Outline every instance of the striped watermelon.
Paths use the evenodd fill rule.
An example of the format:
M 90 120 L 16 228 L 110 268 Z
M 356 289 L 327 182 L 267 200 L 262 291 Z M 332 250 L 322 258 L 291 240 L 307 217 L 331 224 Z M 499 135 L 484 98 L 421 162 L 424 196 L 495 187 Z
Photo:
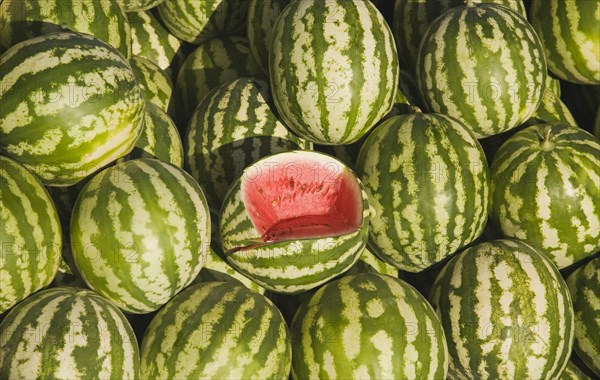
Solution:
M 547 75 L 546 85 L 546 89 L 550 89 L 553 92 L 559 97 L 561 96 L 561 87 L 560 80 L 551 76 L 552 75 Z
M 530 18 L 532 24 L 542 41 L 544 47 L 549 69 L 559 78 L 576 83 L 587 84 L 600 84 L 600 24 L 600 2 L 587 0 L 555 0 L 549 3 L 545 0 L 533 0 L 530 9 Z
M 379 273 L 384 275 L 388 275 L 394 277 L 398 277 L 399 273 L 398 269 L 391 265 L 380 259 L 366 246 L 361 254 L 359 259 L 351 269 L 344 274 L 345 275 L 357 274 L 362 273 Z
M 449 377 L 454 379 L 557 379 L 566 366 L 570 355 L 573 341 L 574 321 L 571 300 L 567 287 L 556 267 L 543 255 L 525 243 L 515 240 L 494 240 L 467 249 L 456 256 L 442 269 L 433 286 L 430 300 L 440 319 L 446 335 L 450 357 Z
M 487 219 L 489 186 L 488 171 L 483 150 L 469 129 L 456 120 L 445 115 L 417 113 L 392 117 L 374 130 L 364 144 L 359 155 L 357 170 L 366 187 L 370 202 L 375 212 L 371 219 L 370 246 L 378 256 L 402 270 L 418 272 L 442 260 L 478 237 L 483 231 Z
M 448 366 L 448 352 L 442 327 L 431 306 L 415 289 L 400 279 L 372 273 L 365 273 L 341 278 L 322 287 L 298 310 L 291 325 L 293 358 L 292 367 L 292 379 L 445 379 Z
M 183 156 L 184 154 L 182 141 L 176 126 L 170 117 L 161 109 L 152 103 L 147 102 L 144 126 L 141 134 L 136 142 L 135 147 L 126 159 L 145 158 L 155 158 L 179 167 L 183 167 Z
M 272 32 L 272 43 L 270 47 L 269 66 L 271 86 L 276 106 L 286 124 L 301 137 L 314 142 L 329 145 L 348 144 L 356 141 L 375 125 L 392 107 L 396 96 L 399 77 L 398 59 L 392 33 L 383 17 L 369 0 L 330 1 L 326 0 L 309 1 L 296 1 L 289 4 L 279 16 Z
M 0 105 L 0 151 L 20 162 L 40 177 L 43 183 L 48 185 L 63 186 L 74 184 L 112 161 L 128 153 L 133 147 L 142 129 L 144 112 L 144 101 L 130 65 L 115 48 L 91 36 L 72 32 L 61 32 L 33 38 L 15 45 L 0 57 Z
M 115 306 L 93 291 L 70 287 L 57 287 L 39 292 L 20 303 L 7 315 L 0 325 L 2 336 L 0 343 L 0 379 L 138 379 L 140 375 L 140 358 L 136 338 L 131 327 L 125 317 Z
M 459 119 L 474 131 L 477 138 L 486 137 L 512 129 L 531 117 L 540 104 L 545 85 L 547 70 L 541 43 L 534 30 L 524 17 L 506 7 L 491 3 L 478 3 L 469 0 L 466 5 L 457 7 L 435 20 L 424 36 L 418 55 L 416 72 L 420 92 L 430 111 L 446 114 Z
M 248 0 L 213 0 L 209 1 L 187 0 L 164 0 L 158 7 L 161 18 L 170 32 L 182 40 L 195 44 L 199 44 L 213 38 L 234 34 L 245 30 L 248 4 Z
M 429 26 L 440 16 L 454 7 L 463 5 L 465 0 L 395 0 L 394 9 L 393 31 L 402 68 L 414 73 L 415 69 L 419 45 Z M 504 5 L 516 11 L 524 17 L 526 17 L 526 11 L 522 0 L 485 0 L 476 2 L 486 2 Z
M 143 95 L 146 100 L 151 102 L 167 113 L 170 108 L 173 86 L 171 79 L 157 64 L 145 58 L 138 56 L 134 56 L 129 61 L 138 82 L 143 92 Z
M 268 83 L 257 79 L 241 78 L 218 87 L 204 99 L 193 114 L 189 124 L 186 139 L 186 164 L 188 171 L 202 187 L 212 208 L 219 210 L 227 191 L 246 167 L 262 157 L 281 152 L 297 149 L 309 149 L 311 145 L 289 132 L 279 120 L 272 102 Z
M 0 156 L 0 300 L 0 315 L 18 302 L 50 283 L 56 274 L 61 261 L 62 239 L 61 225 L 53 202 L 48 193 L 35 176 L 17 162 L 4 156 Z
M 255 61 L 265 75 L 269 74 L 268 65 L 270 43 L 272 36 L 273 26 L 281 12 L 292 0 L 249 0 L 247 29 L 246 32 L 248 38 L 250 51 Z
M 498 151 L 491 165 L 491 218 L 505 236 L 517 238 L 526 241 L 547 255 L 560 268 L 564 268 L 584 258 L 600 249 L 600 193 L 597 188 L 600 181 L 600 144 L 597 139 L 581 129 L 558 123 L 532 126 L 519 132 L 506 141 Z
M 114 46 L 125 57 L 131 57 L 131 37 L 130 26 L 123 10 L 117 0 L 2 0 L 0 4 L 0 54 L 18 43 L 34 37 L 55 32 L 70 30 L 76 32 L 90 34 L 103 41 Z
M 575 315 L 575 331 L 574 350 L 589 369 L 593 371 L 595 375 L 600 377 L 600 341 L 597 336 L 600 330 L 600 257 L 597 257 L 575 271 L 567 279 L 567 284 L 573 300 L 573 304 Z
M 208 248 L 210 232 L 210 222 L 205 198 L 200 188 L 189 175 L 178 168 L 154 159 L 138 159 L 116 164 L 96 175 L 82 190 L 74 207 L 70 225 L 72 251 L 77 267 L 87 285 L 101 294 L 123 310 L 133 313 L 146 313 L 156 310 L 191 282 L 198 274 L 201 268 L 203 251 Z
M 183 63 L 185 59 L 184 45 L 183 42 L 171 34 L 151 12 L 132 12 L 126 14 L 131 28 L 132 55 L 146 58 L 154 62 L 172 78 L 176 78 L 180 67 Z
M 351 170 L 333 157 L 310 151 L 293 151 L 268 156 L 247 167 L 228 192 L 222 207 L 219 228 L 222 247 L 228 261 L 234 268 L 260 285 L 271 291 L 290 294 L 299 293 L 315 288 L 349 269 L 360 257 L 367 240 L 370 209 L 363 185 Z
M 147 10 L 153 8 L 157 6 L 165 0 L 117 0 L 118 2 L 123 8 L 127 12 L 131 12 Z
M 560 380 L 591 380 L 591 378 L 584 373 L 581 369 L 574 364 L 572 360 L 570 360 L 567 365 L 567 366 L 563 372 L 560 377 Z
M 195 109 L 208 94 L 213 89 L 223 84 L 242 77 L 257 77 L 261 75 L 260 69 L 251 57 L 248 45 L 248 40 L 242 37 L 233 36 L 213 39 L 202 44 L 188 56 L 180 70 L 177 78 L 176 87 L 178 99 L 181 123 L 185 128 Z
M 146 332 L 141 345 L 142 378 L 148 379 L 288 379 L 291 359 L 291 352 L 289 332 L 281 313 L 268 299 L 242 286 L 224 282 L 211 282 L 203 284 L 190 286 L 170 301 L 153 319 Z

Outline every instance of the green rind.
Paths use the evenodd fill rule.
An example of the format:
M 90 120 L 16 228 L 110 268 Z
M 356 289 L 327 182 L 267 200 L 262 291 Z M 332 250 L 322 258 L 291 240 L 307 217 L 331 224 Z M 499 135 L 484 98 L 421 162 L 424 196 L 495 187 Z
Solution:
M 600 376 L 600 342 L 598 339 L 598 333 L 600 329 L 600 258 L 595 258 L 571 274 L 567 279 L 567 284 L 573 300 L 573 305 L 575 316 L 575 334 L 574 349 L 577 354 L 585 364 L 596 376 Z
M 269 74 L 268 66 L 270 43 L 272 37 L 273 27 L 278 17 L 286 6 L 292 1 L 290 0 L 249 0 L 248 13 L 248 19 L 246 33 L 248 38 L 250 51 L 255 61 L 265 75 Z
M 128 153 L 133 147 L 142 129 L 144 113 L 144 100 L 130 65 L 115 48 L 92 36 L 69 32 L 61 32 L 33 38 L 15 45 L 0 57 L 0 104 L 0 151 L 22 163 L 39 177 L 45 185 L 66 186 L 76 183 L 111 162 Z
M 491 166 L 491 219 L 504 235 L 526 241 L 544 253 L 560 268 L 564 268 L 600 250 L 600 193 L 598 187 L 600 180 L 600 142 L 584 130 L 559 123 L 531 126 L 517 133 L 506 141 L 496 153 Z
M 573 342 L 574 322 L 571 299 L 566 285 L 557 269 L 545 256 L 526 244 L 516 240 L 495 240 L 469 248 L 457 255 L 442 269 L 432 288 L 430 300 L 440 319 L 446 335 L 450 357 L 449 379 L 547 379 L 558 378 L 568 363 Z
M 343 275 L 349 275 L 363 273 L 378 273 L 383 275 L 387 275 L 398 278 L 399 273 L 398 269 L 391 265 L 378 258 L 368 247 L 366 247 L 361 254 L 359 259 L 351 269 Z
M 268 299 L 242 286 L 224 282 L 210 282 L 203 284 L 190 286 L 170 301 L 154 318 L 148 327 L 141 345 L 142 378 L 151 379 L 261 379 L 288 379 L 291 361 L 291 349 L 288 329 L 280 312 Z
M 46 290 L 35 294 L 19 304 L 6 316 L 0 325 L 2 336 L 0 343 L 0 377 L 4 379 L 99 379 L 138 379 L 140 375 L 140 363 L 138 345 L 132 329 L 124 315 L 113 305 L 95 292 L 72 287 L 60 287 Z
M 570 360 L 567 366 L 563 372 L 560 377 L 560 380 L 590 380 L 592 379 L 588 376 L 578 367 Z
M 0 315 L 31 294 L 49 284 L 57 273 L 61 261 L 62 241 L 62 232 L 59 217 L 50 195 L 35 176 L 17 162 L 0 155 Z
M 125 12 L 132 12 L 148 10 L 157 6 L 165 0 L 116 0 L 122 7 Z
M 138 159 L 117 164 L 99 173 L 83 188 L 74 207 L 70 226 L 72 251 L 78 269 L 87 285 L 101 294 L 123 310 L 133 313 L 146 313 L 156 310 L 191 282 L 201 270 L 203 252 L 207 249 L 210 241 L 210 223 L 208 209 L 204 195 L 191 176 L 176 167 L 154 159 Z
M 142 90 L 144 98 L 148 101 L 153 103 L 159 107 L 165 112 L 169 112 L 173 90 L 173 85 L 169 76 L 155 63 L 148 59 L 138 56 L 134 56 L 129 61 L 138 82 Z
M 373 127 L 392 107 L 396 96 L 399 77 L 398 59 L 392 33 L 382 15 L 369 0 L 341 1 L 316 0 L 312 1 L 296 1 L 289 4 L 279 16 L 274 26 L 270 48 L 269 63 L 270 81 L 275 104 L 286 125 L 301 137 L 313 142 L 327 145 L 348 144 L 356 141 Z
M 18 43 L 37 36 L 68 30 L 92 35 L 117 48 L 124 57 L 130 57 L 132 52 L 130 26 L 123 10 L 117 0 L 3 0 L 0 4 L 0 54 Z
M 486 137 L 512 129 L 528 119 L 539 106 L 545 87 L 547 71 L 542 45 L 534 30 L 525 18 L 508 8 L 496 4 L 471 2 L 466 5 L 457 7 L 435 20 L 424 36 L 418 55 L 416 73 L 420 93 L 430 111 L 445 114 L 459 119 L 473 131 L 477 138 Z
M 298 149 L 310 149 L 312 145 L 292 134 L 279 119 L 272 101 L 268 83 L 262 80 L 249 78 L 241 78 L 217 87 L 199 104 L 191 118 L 187 132 L 185 158 L 188 171 L 202 187 L 210 206 L 216 210 L 220 209 L 226 193 L 245 168 L 259 159 L 276 153 Z
M 561 122 L 572 126 L 577 127 L 578 125 L 570 110 L 567 107 L 560 99 L 560 97 L 552 90 L 547 87 L 542 98 L 542 102 L 533 115 L 522 125 L 529 126 L 539 124 Z
M 369 245 L 377 255 L 397 268 L 413 272 L 419 272 L 442 260 L 475 239 L 483 232 L 489 210 L 489 174 L 483 150 L 469 129 L 456 120 L 444 115 L 417 113 L 392 117 L 374 130 L 363 145 L 356 167 L 367 191 L 374 214 L 371 218 Z
M 445 379 L 448 366 L 448 353 L 443 330 L 433 309 L 415 289 L 400 279 L 378 274 L 369 273 L 347 276 L 323 286 L 307 301 L 302 304 L 291 323 L 293 356 L 292 379 Z
M 571 82 L 583 84 L 600 84 L 600 24 L 600 3 L 596 1 L 582 0 L 558 0 L 549 2 L 542 0 L 533 0 L 530 9 L 530 20 L 541 40 L 545 49 L 545 53 L 549 68 L 557 77 Z

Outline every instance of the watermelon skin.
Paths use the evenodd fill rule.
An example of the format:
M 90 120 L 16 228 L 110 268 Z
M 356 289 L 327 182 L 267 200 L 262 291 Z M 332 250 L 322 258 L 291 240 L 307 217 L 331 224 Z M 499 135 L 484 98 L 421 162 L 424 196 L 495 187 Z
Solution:
M 260 77 L 262 72 L 251 57 L 247 38 L 232 36 L 230 37 L 216 38 L 202 44 L 187 57 L 179 72 L 176 83 L 177 98 L 180 105 L 179 116 L 184 132 L 194 111 L 211 90 L 230 81 L 244 77 Z
M 8 84 L 0 89 L 0 152 L 20 162 L 37 175 L 45 185 L 64 186 L 75 184 L 90 174 L 131 151 L 142 129 L 144 113 L 144 100 L 130 65 L 115 48 L 91 36 L 72 32 L 62 32 L 33 38 L 15 45 L 0 58 L 0 82 Z
M 3 0 L 0 5 L 0 54 L 18 43 L 37 36 L 68 30 L 92 35 L 118 49 L 123 56 L 130 58 L 132 50 L 130 25 L 123 10 L 117 0 Z
M 504 235 L 526 241 L 548 256 L 560 268 L 564 268 L 586 257 L 600 249 L 600 194 L 597 187 L 600 182 L 600 143 L 591 135 L 581 129 L 558 123 L 533 126 L 520 131 L 505 142 L 495 156 L 491 166 L 491 217 L 495 225 L 499 227 Z
M 143 57 L 134 56 L 129 61 L 138 82 L 142 90 L 144 98 L 148 101 L 153 103 L 161 108 L 164 112 L 169 112 L 173 90 L 173 86 L 172 81 L 168 75 L 155 63 Z
M 530 12 L 530 19 L 543 44 L 549 69 L 561 79 L 580 84 L 600 84 L 600 30 L 598 26 L 600 22 L 600 5 L 597 1 L 579 0 L 558 0 L 550 3 L 540 0 L 534 0 L 531 5 Z
M 154 158 L 181 168 L 183 165 L 183 157 L 184 153 L 182 140 L 175 124 L 167 113 L 153 103 L 146 102 L 146 110 L 145 121 L 142 133 L 136 142 L 134 149 L 125 159 L 146 158 Z
M 560 376 L 560 380 L 590 380 L 592 379 L 588 376 L 578 367 L 570 360 L 567 366 L 564 371 Z
M 307 301 L 301 305 L 291 324 L 293 357 L 292 379 L 356 379 L 360 378 L 387 379 L 446 379 L 448 364 L 448 350 L 440 323 L 431 306 L 415 289 L 400 279 L 373 273 L 367 273 L 343 277 L 322 287 Z
M 371 218 L 369 245 L 378 256 L 400 269 L 413 272 L 419 272 L 442 260 L 478 237 L 483 231 L 489 210 L 489 174 L 483 150 L 469 129 L 456 120 L 444 115 L 418 113 L 392 117 L 375 129 L 364 143 L 358 158 L 357 171 L 365 185 L 374 214 Z
M 0 246 L 2 247 L 0 257 L 0 315 L 31 294 L 49 284 L 56 274 L 61 261 L 62 239 L 62 231 L 57 211 L 49 194 L 34 175 L 17 162 L 4 156 L 0 156 L 0 228 Z
M 148 10 L 157 6 L 165 0 L 118 0 L 118 2 L 123 8 L 125 12 L 132 12 Z
M 526 379 L 545 379 L 558 378 L 568 363 L 573 341 L 574 319 L 571 299 L 566 285 L 557 269 L 547 257 L 525 243 L 515 240 L 504 239 L 483 243 L 465 250 L 450 260 L 437 277 L 431 291 L 430 300 L 440 319 L 446 335 L 450 358 L 449 379 L 494 379 L 503 378 Z
M 230 35 L 245 30 L 248 5 L 248 0 L 219 0 L 209 1 L 187 0 L 164 0 L 158 7 L 159 14 L 165 25 L 173 35 L 184 41 L 194 44 L 199 44 L 213 38 Z
M 216 210 L 220 209 L 226 193 L 245 168 L 262 157 L 281 152 L 299 149 L 311 149 L 311 144 L 293 135 L 278 118 L 272 101 L 268 83 L 262 80 L 249 78 L 241 78 L 218 87 L 207 96 L 196 109 L 190 121 L 186 138 L 186 166 L 189 172 L 203 188 L 210 206 Z
M 575 331 L 574 350 L 584 363 L 596 376 L 600 376 L 600 342 L 598 339 L 598 331 L 600 331 L 600 321 L 597 316 L 600 310 L 600 257 L 592 260 L 572 273 L 567 279 L 567 284 L 573 300 L 573 304 L 575 315 Z
M 366 0 L 356 0 L 337 2 L 317 0 L 313 1 L 298 1 L 290 3 L 279 16 L 273 28 L 269 59 L 270 79 L 274 101 L 279 112 L 286 125 L 301 137 L 313 142 L 327 145 L 348 144 L 356 141 L 371 129 L 392 107 L 396 96 L 399 77 L 398 59 L 391 30 L 375 6 Z
M 33 295 L 17 305 L 4 319 L 0 325 L 2 336 L 0 343 L 0 377 L 4 379 L 31 379 L 35 378 L 54 379 L 138 379 L 140 375 L 140 362 L 138 345 L 132 329 L 124 315 L 112 304 L 93 291 L 70 287 L 59 287 L 42 291 Z
M 256 63 L 265 75 L 269 74 L 268 66 L 270 42 L 272 37 L 273 27 L 278 17 L 286 6 L 292 1 L 290 0 L 250 0 L 248 8 L 248 18 L 246 34 L 248 38 L 250 51 Z
M 162 309 L 157 314 L 149 325 L 141 345 L 142 378 L 148 379 L 185 378 L 208 379 L 288 379 L 291 361 L 291 349 L 289 332 L 281 313 L 267 298 L 242 286 L 224 282 L 210 282 L 199 285 L 192 285 L 179 294 Z
M 183 63 L 186 57 L 184 43 L 168 31 L 154 15 L 150 12 L 139 11 L 126 14 L 131 28 L 132 50 L 132 55 L 146 58 L 154 62 L 172 78 L 176 80 L 179 68 Z
M 338 172 L 350 176 L 356 176 L 352 171 L 336 159 L 317 152 L 301 151 L 292 151 L 266 157 L 256 162 L 244 170 L 241 175 L 233 184 L 226 196 L 220 213 L 219 230 L 221 244 L 228 263 L 239 272 L 270 291 L 289 294 L 298 294 L 313 289 L 350 269 L 357 261 L 365 247 L 368 235 L 369 218 L 371 213 L 366 192 L 362 183 L 356 178 L 361 189 L 362 209 L 361 223 L 357 231 L 333 237 L 294 239 L 265 244 L 251 245 L 262 241 L 262 235 L 254 226 L 242 198 L 241 180 L 245 178 L 254 178 L 259 173 L 267 173 L 274 168 L 273 164 L 285 165 L 289 162 L 301 162 L 308 159 L 314 159 L 319 166 L 315 165 L 315 170 L 326 170 L 326 165 L 335 165 L 340 168 Z
M 405 69 L 414 74 L 415 71 L 419 45 L 429 26 L 440 16 L 454 7 L 464 5 L 466 1 L 462 0 L 395 0 L 394 7 L 394 11 L 393 30 L 402 69 Z M 524 17 L 526 17 L 526 10 L 522 0 L 484 0 L 480 2 L 497 3 L 508 7 L 517 12 Z
M 528 120 L 538 107 L 545 89 L 547 70 L 542 45 L 534 30 L 526 19 L 510 9 L 496 4 L 470 2 L 466 5 L 453 8 L 443 16 L 435 20 L 424 36 L 418 55 L 416 72 L 419 89 L 429 111 L 448 115 L 456 118 L 472 129 L 478 139 L 509 130 Z M 464 46 L 472 48 L 465 50 Z
M 191 282 L 199 273 L 202 263 L 201 258 L 209 243 L 210 223 L 207 204 L 200 188 L 188 174 L 172 165 L 153 159 L 143 158 L 120 163 L 99 173 L 83 188 L 74 207 L 70 225 L 72 251 L 77 268 L 88 286 L 101 294 L 123 310 L 132 313 L 146 313 L 156 310 Z

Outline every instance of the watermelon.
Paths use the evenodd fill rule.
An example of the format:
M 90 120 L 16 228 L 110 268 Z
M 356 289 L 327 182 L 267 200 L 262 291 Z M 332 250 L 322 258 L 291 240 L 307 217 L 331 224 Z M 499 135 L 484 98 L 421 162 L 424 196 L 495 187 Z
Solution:
M 92 35 L 106 43 L 113 45 L 121 54 L 127 58 L 131 57 L 131 31 L 126 15 L 117 0 L 2 0 L 0 4 L 0 54 L 16 44 L 31 38 L 51 33 L 69 30 Z
M 589 368 L 593 371 L 595 375 L 600 377 L 600 342 L 598 338 L 598 333 L 600 329 L 600 257 L 597 257 L 576 270 L 567 279 L 567 284 L 573 300 L 573 304 L 575 315 L 575 331 L 574 350 L 585 364 Z
M 154 62 L 172 78 L 176 79 L 180 67 L 185 59 L 185 51 L 183 42 L 171 34 L 151 12 L 140 11 L 136 12 L 127 13 L 127 17 L 131 28 L 132 55 L 146 58 Z
M 258 79 L 241 78 L 218 87 L 207 96 L 196 109 L 190 121 L 186 138 L 186 165 L 189 172 L 203 188 L 210 206 L 219 210 L 227 191 L 246 167 L 260 158 L 276 153 L 297 149 L 309 149 L 312 145 L 292 134 L 278 118 L 272 102 L 268 83 Z
M 549 74 L 547 77 L 546 84 L 546 89 L 550 89 L 556 95 L 559 97 L 561 96 L 561 84 L 559 79 L 553 77 Z
M 269 74 L 268 65 L 270 43 L 272 36 L 273 26 L 278 17 L 283 10 L 292 0 L 250 0 L 248 8 L 248 18 L 246 34 L 248 38 L 250 51 L 256 63 L 265 75 Z
M 158 7 L 161 18 L 170 32 L 182 40 L 195 44 L 199 44 L 213 38 L 229 35 L 245 30 L 248 4 L 248 0 L 213 0 L 209 1 L 187 0 L 164 0 Z
M 0 152 L 17 160 L 41 178 L 44 185 L 65 186 L 74 184 L 109 163 L 128 153 L 133 147 L 142 129 L 144 116 L 144 100 L 130 65 L 115 48 L 92 36 L 70 32 L 61 32 L 33 38 L 15 45 L 0 57 L 0 105 Z
M 1 249 L 0 260 L 0 315 L 26 297 L 50 283 L 56 274 L 61 261 L 62 233 L 59 217 L 51 197 L 36 177 L 24 167 L 15 161 L 4 156 L 0 156 L 0 245 Z
M 365 273 L 343 277 L 322 287 L 307 301 L 302 304 L 291 323 L 293 356 L 292 367 L 292 379 L 445 379 L 448 366 L 448 351 L 440 322 L 430 305 L 415 289 L 403 281 L 394 277 L 371 273 Z
M 361 254 L 359 259 L 352 268 L 348 271 L 343 274 L 348 275 L 362 273 L 378 273 L 394 277 L 398 277 L 399 272 L 397 268 L 391 265 L 380 259 L 366 246 Z
M 547 71 L 542 45 L 534 30 L 525 18 L 508 8 L 494 3 L 478 3 L 468 0 L 466 5 L 456 7 L 433 22 L 424 36 L 418 53 L 416 73 L 420 92 L 429 111 L 446 114 L 460 120 L 473 130 L 477 138 L 483 138 L 512 129 L 531 117 L 540 104 L 545 87 Z
M 582 129 L 559 123 L 531 126 L 515 134 L 502 145 L 495 156 L 491 166 L 491 218 L 504 235 L 526 241 L 548 256 L 560 268 L 564 268 L 600 250 L 600 193 L 597 188 L 600 181 L 600 142 Z
M 396 96 L 399 77 L 399 65 L 395 46 L 390 28 L 375 6 L 367 0 L 330 1 L 325 0 L 291 2 L 281 13 L 273 27 L 269 59 L 270 80 L 275 104 L 285 123 L 299 136 L 316 143 L 329 145 L 348 144 L 356 141 L 371 129 L 392 107 Z
M 416 68 L 416 64 L 419 45 L 429 26 L 440 16 L 455 7 L 465 4 L 465 0 L 395 0 L 394 10 L 393 30 L 402 69 L 403 68 L 414 74 Z M 524 17 L 526 17 L 526 11 L 522 0 L 484 0 L 476 2 L 485 2 L 501 4 L 506 6 L 517 12 Z M 391 2 L 387 0 L 384 2 Z
M 165 0 L 117 0 L 118 2 L 123 8 L 125 12 L 131 12 L 147 10 L 155 7 Z
M 198 274 L 201 268 L 203 251 L 209 247 L 210 223 L 205 197 L 193 178 L 179 168 L 154 159 L 143 158 L 119 163 L 99 173 L 84 186 L 74 207 L 70 225 L 71 243 L 75 263 L 86 284 L 125 311 L 132 313 L 146 313 L 156 310 L 191 282 Z
M 162 109 L 152 103 L 146 102 L 146 110 L 145 121 L 142 133 L 136 142 L 134 150 L 127 156 L 127 159 L 144 158 L 155 158 L 178 167 L 183 167 L 183 144 L 175 123 L 172 120 Z
M 392 117 L 383 123 L 371 133 L 361 149 L 356 168 L 366 187 L 370 202 L 375 212 L 371 219 L 369 243 L 375 254 L 400 269 L 413 272 L 419 272 L 440 261 L 475 239 L 483 232 L 488 213 L 489 174 L 483 151 L 471 131 L 457 120 L 444 115 L 416 113 Z
M 143 95 L 146 100 L 152 102 L 166 112 L 169 111 L 173 89 L 173 85 L 169 76 L 155 63 L 145 58 L 138 56 L 134 56 L 129 61 L 138 82 L 143 92 Z
M 571 299 L 566 285 L 557 269 L 547 257 L 527 244 L 516 240 L 504 239 L 483 243 L 465 250 L 450 260 L 437 277 L 431 292 L 430 300 L 443 325 L 450 355 L 449 377 L 455 379 L 557 379 L 566 366 L 570 355 L 573 341 L 574 321 Z
M 590 380 L 592 379 L 588 376 L 578 367 L 570 360 L 567 366 L 563 372 L 560 377 L 560 380 Z
M 573 126 L 578 126 L 577 122 L 568 108 L 560 99 L 560 98 L 556 93 L 547 87 L 543 95 L 541 104 L 531 117 L 522 126 L 529 126 L 539 124 L 561 122 Z
M 138 379 L 140 375 L 140 358 L 136 338 L 130 325 L 122 313 L 108 301 L 93 291 L 71 287 L 58 287 L 36 293 L 17 305 L 5 318 L 0 325 L 2 336 L 0 343 L 0 379 Z
M 359 258 L 366 244 L 370 211 L 363 185 L 352 171 L 335 158 L 313 151 L 291 151 L 266 157 L 247 167 L 228 192 L 222 207 L 219 227 L 220 239 L 226 259 L 239 272 L 270 291 L 291 294 L 301 293 L 314 288 L 350 269 Z
M 202 44 L 187 57 L 179 72 L 176 83 L 176 89 L 178 100 L 181 123 L 184 127 L 184 133 L 189 120 L 195 109 L 208 94 L 213 89 L 223 84 L 242 77 L 257 77 L 261 75 L 260 69 L 251 57 L 247 38 L 233 36 L 231 37 L 216 38 Z
M 581 0 L 556 0 L 549 3 L 545 0 L 534 0 L 531 5 L 530 12 L 530 19 L 532 24 L 542 41 L 544 47 L 549 69 L 558 77 L 571 82 L 583 84 L 600 84 L 600 24 L 600 5 L 599 1 Z
M 141 344 L 141 358 L 142 378 L 148 379 L 288 379 L 291 361 L 291 352 L 289 332 L 281 313 L 267 298 L 242 286 L 226 282 L 210 282 L 203 284 L 190 286 L 171 300 L 153 319 L 148 327 Z

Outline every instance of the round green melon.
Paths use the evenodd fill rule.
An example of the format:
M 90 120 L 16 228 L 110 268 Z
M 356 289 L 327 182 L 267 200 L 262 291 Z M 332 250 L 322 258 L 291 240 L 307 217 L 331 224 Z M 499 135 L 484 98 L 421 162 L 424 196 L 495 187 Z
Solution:
M 123 8 L 125 12 L 134 12 L 139 11 L 148 10 L 157 6 L 165 0 L 117 0 L 118 2 Z
M 81 191 L 74 207 L 70 225 L 72 251 L 75 263 L 86 284 L 125 311 L 132 313 L 146 313 L 156 310 L 189 284 L 199 273 L 202 263 L 201 258 L 209 243 L 210 225 L 208 209 L 205 198 L 200 188 L 191 176 L 175 166 L 153 159 L 143 158 L 119 163 L 101 172 L 88 182 Z
M 154 317 L 147 329 L 141 344 L 142 379 L 276 379 L 287 380 L 290 371 L 291 355 L 290 339 L 288 329 L 280 312 L 267 298 L 242 286 L 226 282 L 210 282 L 202 284 L 190 286 L 175 297 Z
M 574 329 L 574 318 L 571 300 L 567 287 L 558 270 L 546 256 L 523 242 L 505 239 L 487 242 L 466 249 L 449 261 L 439 274 L 431 291 L 430 301 L 440 319 L 445 332 L 450 358 L 449 379 L 549 379 L 558 378 L 567 365 L 571 353 Z
M 130 58 L 132 46 L 130 26 L 126 15 L 117 0 L 3 0 L 0 4 L 0 53 L 21 42 L 34 37 L 56 32 L 67 31 L 79 32 L 91 35 L 113 46 L 125 57 Z
M 366 273 L 343 277 L 324 286 L 300 306 L 291 324 L 293 357 L 292 368 L 292 379 L 445 379 L 448 366 L 448 351 L 440 322 L 426 299 L 407 283 L 394 277 L 371 273 Z
M 479 3 L 469 0 L 465 5 L 456 7 L 434 21 L 423 37 L 419 50 L 416 67 L 416 72 L 420 93 L 429 111 L 446 114 L 460 120 L 474 132 L 478 139 L 513 129 L 531 117 L 540 104 L 545 87 L 547 71 L 542 45 L 534 30 L 524 17 L 506 7 L 492 3 Z
M 201 102 L 192 116 L 188 128 L 186 140 L 186 164 L 188 171 L 202 187 L 212 208 L 219 210 L 226 193 L 245 168 L 262 157 L 281 152 L 298 149 L 309 149 L 312 145 L 293 135 L 279 119 L 272 101 L 268 83 L 260 79 L 242 78 L 223 85 L 215 89 Z
M 248 38 L 250 51 L 255 61 L 265 75 L 269 74 L 268 66 L 270 43 L 272 37 L 273 27 L 278 17 L 283 10 L 292 0 L 249 0 L 247 29 L 246 32 Z
M 559 380 L 591 380 L 591 378 L 584 372 L 570 359 L 567 366 L 561 375 Z
M 320 153 L 309 151 L 291 151 L 266 157 L 247 167 L 228 192 L 222 207 L 219 227 L 221 244 L 227 261 L 239 272 L 270 291 L 292 294 L 300 293 L 313 289 L 350 269 L 359 258 L 366 244 L 370 212 L 367 195 L 361 182 L 352 171 L 337 159 Z
M 163 111 L 168 112 L 170 108 L 173 86 L 171 79 L 157 64 L 148 59 L 138 56 L 133 56 L 129 61 L 138 82 L 142 90 L 144 98 L 148 101 L 160 107 Z
M 157 7 L 163 22 L 170 32 L 182 40 L 195 44 L 199 44 L 213 38 L 235 34 L 241 31 L 245 30 L 248 4 L 248 0 L 176 0 L 165 0 Z
M 597 188 L 600 181 L 600 143 L 595 137 L 581 129 L 560 123 L 531 126 L 519 132 L 507 140 L 497 152 L 491 166 L 491 219 L 504 235 L 526 241 L 548 256 L 560 268 L 564 268 L 600 250 L 600 193 Z
M 0 343 L 0 379 L 138 379 L 140 375 L 140 360 L 138 346 L 135 335 L 125 316 L 111 303 L 93 291 L 70 287 L 57 287 L 37 293 L 18 304 L 4 319 L 0 325 L 2 336 Z
M 0 57 L 0 105 L 0 152 L 17 160 L 38 176 L 45 185 L 66 186 L 74 184 L 106 165 L 130 152 L 142 130 L 144 115 L 144 100 L 130 65 L 115 48 L 92 36 L 70 32 L 61 32 L 33 38 L 15 45 Z
M 269 60 L 270 81 L 275 104 L 284 122 L 301 137 L 314 142 L 328 145 L 349 144 L 358 140 L 373 127 L 392 107 L 396 96 L 399 78 L 399 67 L 395 44 L 390 28 L 375 6 L 368 0 L 331 1 L 325 0 L 295 1 L 287 6 L 277 19 L 272 32 Z
M 597 336 L 600 329 L 600 257 L 597 257 L 576 270 L 567 279 L 567 284 L 573 300 L 573 304 L 575 315 L 575 331 L 574 350 L 588 368 L 592 370 L 596 376 L 600 376 L 600 341 Z
M 549 69 L 561 79 L 576 83 L 587 84 L 600 84 L 600 26 L 600 4 L 593 0 L 555 0 L 551 2 L 544 0 L 533 0 L 530 9 L 530 20 L 541 40 L 544 47 Z
M 49 284 L 57 273 L 61 261 L 62 241 L 62 232 L 59 217 L 51 197 L 36 177 L 19 163 L 4 156 L 0 156 L 0 245 L 1 249 L 0 260 L 0 315 L 31 294 Z
M 356 168 L 366 188 L 374 214 L 371 218 L 369 245 L 378 256 L 400 269 L 413 272 L 419 272 L 442 260 L 474 240 L 483 232 L 489 210 L 489 175 L 484 153 L 471 131 L 456 119 L 439 114 L 416 113 L 407 115 L 395 116 L 384 122 L 371 133 L 361 148 Z

